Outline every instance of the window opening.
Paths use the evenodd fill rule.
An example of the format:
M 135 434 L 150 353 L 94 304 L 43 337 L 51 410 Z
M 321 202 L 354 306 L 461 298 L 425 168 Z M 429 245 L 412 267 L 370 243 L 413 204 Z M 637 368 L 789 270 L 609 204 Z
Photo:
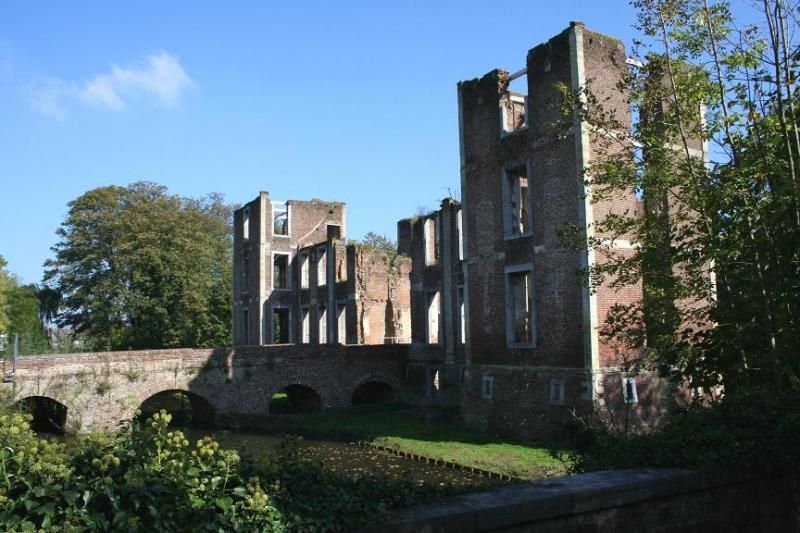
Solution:
M 428 344 L 439 344 L 440 320 L 440 300 L 439 291 L 427 293 L 427 340 Z
M 533 339 L 532 328 L 531 274 L 531 271 L 521 271 L 508 273 L 509 289 L 509 303 L 511 324 L 509 340 L 513 343 L 531 343 Z
M 325 248 L 319 248 L 317 251 L 317 286 L 325 286 L 327 283 L 327 253 Z
M 530 199 L 529 186 L 529 182 L 527 174 L 527 169 L 525 165 L 505 170 L 506 188 L 505 209 L 507 225 L 507 235 L 511 236 L 528 234 L 530 231 L 530 220 L 529 203 Z
M 427 265 L 436 265 L 439 261 L 439 239 L 437 218 L 434 216 L 426 219 L 424 225 L 424 235 L 425 263 Z
M 273 257 L 273 289 L 289 289 L 288 275 L 289 256 L 284 254 L 275 254 Z
M 328 342 L 327 329 L 327 314 L 325 305 L 320 305 L 318 309 L 319 309 L 318 318 L 318 344 L 325 344 Z
M 308 253 L 301 253 L 300 256 L 300 278 L 301 288 L 305 289 L 309 287 L 309 257 Z
M 273 308 L 272 314 L 273 316 L 273 343 L 285 344 L 290 342 L 290 310 L 287 308 Z
M 346 344 L 346 305 L 343 301 L 337 304 L 337 339 L 338 343 L 342 344 Z
M 289 208 L 287 202 L 272 202 L 273 216 L 273 234 L 279 236 L 289 236 L 289 219 L 288 212 Z

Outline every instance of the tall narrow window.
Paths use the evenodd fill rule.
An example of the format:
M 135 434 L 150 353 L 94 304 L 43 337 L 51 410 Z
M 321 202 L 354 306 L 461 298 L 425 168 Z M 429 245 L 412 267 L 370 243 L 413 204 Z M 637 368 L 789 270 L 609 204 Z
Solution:
M 242 212 L 242 236 L 245 240 L 249 239 L 250 229 L 250 207 L 245 207 Z
M 300 280 L 301 288 L 305 289 L 309 287 L 309 254 L 304 252 L 300 254 Z
M 337 342 L 341 344 L 346 344 L 346 302 L 337 302 Z
M 303 307 L 301 310 L 301 330 L 302 328 L 301 337 L 301 342 L 305 344 L 310 343 L 310 313 L 308 307 Z
M 241 277 L 242 279 L 241 293 L 247 293 L 249 290 L 249 280 L 250 262 L 249 253 L 245 253 L 243 257 Z
M 328 342 L 327 327 L 327 313 L 325 305 L 320 305 L 318 309 L 318 344 L 325 344 Z
M 532 305 L 531 271 L 526 270 L 507 272 L 507 301 L 509 322 L 508 326 L 508 341 L 512 344 L 531 344 L 533 340 Z
M 464 248 L 463 225 L 463 219 L 462 210 L 458 209 L 456 216 L 457 233 L 458 245 L 458 256 L 459 260 L 464 260 Z
M 289 236 L 289 212 L 288 203 L 280 202 L 272 202 L 273 216 L 273 234 L 279 236 Z
M 465 305 L 465 299 L 464 297 L 465 293 L 463 285 L 457 288 L 457 302 L 459 318 L 459 340 L 461 344 L 464 344 L 466 340 L 466 334 Z
M 327 283 L 327 255 L 326 248 L 322 247 L 317 249 L 317 286 L 325 286 Z
M 439 240 L 437 219 L 435 215 L 426 219 L 423 227 L 424 233 L 425 265 L 436 265 L 439 261 Z
M 289 255 L 283 254 L 273 254 L 273 289 L 288 289 L 289 287 L 288 273 L 289 259 Z
M 273 308 L 272 312 L 273 320 L 273 343 L 285 344 L 290 342 L 290 310 L 287 308 Z
M 242 311 L 242 345 L 249 345 L 249 312 L 247 308 Z
M 439 291 L 427 293 L 427 344 L 439 344 L 440 340 L 440 300 Z
M 505 170 L 505 175 L 504 212 L 506 223 L 506 230 L 507 236 L 524 235 L 530 233 L 530 214 L 529 203 L 530 199 L 529 188 L 529 183 L 525 165 Z

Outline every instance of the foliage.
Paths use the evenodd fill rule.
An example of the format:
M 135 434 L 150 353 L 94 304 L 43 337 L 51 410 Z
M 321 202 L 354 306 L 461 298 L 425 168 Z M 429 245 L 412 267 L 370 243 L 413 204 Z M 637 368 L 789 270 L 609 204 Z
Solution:
M 39 302 L 34 284 L 33 285 L 15 286 L 6 292 L 6 299 L 8 307 L 8 316 L 9 320 L 8 331 L 11 335 L 18 335 L 20 354 L 34 354 L 47 352 L 49 348 L 49 342 L 39 315 Z M 10 353 L 13 349 L 13 339 L 9 339 L 5 351 Z
M 718 466 L 743 467 L 770 467 L 783 469 L 797 469 L 800 465 L 796 451 L 800 445 L 800 395 L 795 392 L 778 396 L 771 392 L 744 390 L 735 395 L 709 405 L 695 404 L 674 414 L 666 425 L 657 431 L 645 434 L 629 435 L 613 430 L 609 424 L 599 419 L 576 419 L 570 431 L 575 451 L 573 455 L 573 470 L 577 472 L 605 468 L 650 467 L 687 467 L 706 468 Z
M 115 433 L 93 435 L 69 447 L 38 438 L 29 428 L 30 416 L 11 410 L 6 400 L 0 407 L 0 521 L 9 531 L 83 531 L 87 530 L 180 531 L 348 531 L 381 518 L 391 509 L 433 499 L 447 493 L 441 489 L 419 488 L 411 481 L 376 477 L 348 478 L 329 470 L 319 463 L 300 460 L 295 441 L 288 439 L 267 464 L 254 465 L 234 451 L 222 449 L 210 436 L 191 444 L 183 432 L 170 428 L 171 416 L 165 410 L 155 414 L 143 424 L 131 423 Z
M 0 255 L 0 333 L 4 333 L 8 327 L 7 300 L 7 291 L 16 285 L 15 279 L 10 275 L 6 269 L 7 261 Z
M 7 335 L 5 342 L 0 347 L 0 353 L 7 354 L 13 352 L 15 336 L 19 336 L 19 346 L 21 354 L 41 353 L 49 350 L 49 343 L 39 311 L 38 288 L 34 285 L 19 285 L 16 277 L 5 271 L 6 261 L 0 255 L 0 333 Z
M 361 244 L 365 247 L 371 250 L 384 255 L 387 257 L 392 257 L 397 255 L 397 246 L 396 242 L 388 238 L 387 236 L 378 234 L 374 232 L 368 232 L 364 237 Z
M 639 119 L 632 131 L 589 82 L 581 92 L 569 96 L 571 117 L 586 123 L 598 151 L 586 174 L 594 204 L 601 204 L 636 192 L 643 202 L 635 209 L 613 212 L 593 225 L 593 234 L 582 238 L 600 259 L 589 271 L 590 283 L 622 287 L 642 282 L 645 298 L 632 305 L 614 305 L 602 332 L 620 355 L 622 367 L 653 366 L 676 379 L 712 392 L 721 384 L 729 394 L 739 388 L 769 386 L 780 392 L 800 380 L 800 127 L 797 121 L 800 56 L 793 41 L 799 18 L 780 0 L 766 0 L 759 9 L 767 24 L 758 27 L 738 25 L 727 2 L 702 0 L 635 0 L 642 39 L 638 52 L 645 65 L 619 80 Z M 638 244 L 630 253 L 615 245 L 622 239 Z
M 42 299 L 58 305 L 57 323 L 85 336 L 93 349 L 130 349 L 184 347 L 204 347 L 229 344 L 231 295 L 231 264 L 232 244 L 230 220 L 231 210 L 218 195 L 192 199 L 168 194 L 166 188 L 152 183 L 138 182 L 127 187 L 109 186 L 91 190 L 70 203 L 68 216 L 56 233 L 61 240 L 53 247 L 55 258 L 46 262 L 45 280 L 48 291 Z

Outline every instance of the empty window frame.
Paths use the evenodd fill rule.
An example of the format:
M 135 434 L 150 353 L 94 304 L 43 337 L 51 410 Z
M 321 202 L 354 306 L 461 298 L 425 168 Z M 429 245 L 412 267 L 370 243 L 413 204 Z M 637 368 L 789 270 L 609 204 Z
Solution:
M 346 302 L 340 300 L 337 304 L 337 312 L 336 316 L 337 326 L 337 342 L 340 344 L 347 344 L 347 331 L 346 320 L 347 316 L 346 307 Z
M 457 303 L 459 319 L 459 328 L 458 337 L 460 344 L 465 344 L 466 340 L 466 329 L 465 306 L 465 290 L 463 286 L 457 286 Z
M 287 202 L 272 202 L 273 220 L 273 234 L 276 236 L 289 236 L 289 206 Z
M 318 308 L 318 344 L 327 344 L 328 340 L 327 315 L 327 310 L 325 305 L 320 305 Z
M 272 260 L 272 273 L 273 289 L 280 290 L 286 290 L 290 288 L 289 283 L 289 254 L 273 253 Z
M 426 293 L 426 342 L 429 344 L 440 344 L 440 315 L 441 311 L 440 300 L 440 295 L 438 291 L 434 291 Z
M 342 237 L 341 226 L 332 224 L 326 224 L 327 229 L 326 233 L 327 237 L 327 240 L 341 240 Z
M 629 404 L 638 403 L 638 395 L 637 388 L 636 377 L 622 377 L 622 383 L 623 395 L 624 403 Z
M 502 97 L 500 101 L 501 119 L 502 123 L 501 136 L 504 136 L 526 128 L 529 124 L 528 109 L 528 93 L 527 73 L 525 69 L 512 74 L 509 78 L 509 83 L 508 90 Z
M 423 226 L 424 236 L 425 265 L 434 265 L 439 263 L 439 231 L 438 216 L 434 215 L 426 219 Z
M 458 209 L 456 216 L 457 235 L 458 249 L 458 256 L 459 260 L 464 260 L 464 248 L 463 219 L 462 210 Z
M 527 235 L 531 233 L 531 214 L 530 210 L 531 198 L 528 175 L 528 164 L 503 169 L 504 224 L 506 237 L 513 237 Z
M 565 398 L 565 379 L 550 379 L 550 386 L 549 401 L 551 405 L 563 405 Z
M 481 397 L 484 399 L 493 399 L 494 384 L 494 380 L 493 376 L 489 375 L 482 376 L 482 380 Z
M 304 252 L 299 255 L 300 267 L 300 284 L 301 288 L 305 289 L 309 288 L 309 267 L 310 261 L 308 252 Z
M 272 307 L 272 339 L 274 344 L 286 344 L 291 342 L 291 314 L 289 308 L 277 307 Z
M 308 307 L 301 307 L 301 342 L 304 344 L 309 344 L 311 339 L 310 330 L 310 312 Z
M 250 207 L 244 207 L 242 211 L 242 236 L 244 240 L 249 239 L 250 235 Z
M 248 309 L 243 309 L 242 314 L 242 345 L 249 345 L 249 313 Z
M 325 286 L 327 283 L 327 251 L 325 247 L 321 247 L 317 249 L 316 257 L 317 277 L 317 286 Z
M 506 267 L 506 295 L 507 339 L 509 346 L 533 347 L 535 341 L 535 330 L 533 305 L 532 268 L 529 264 L 524 266 Z
M 250 262 L 249 253 L 245 253 L 242 260 L 241 283 L 241 293 L 244 294 L 248 293 L 249 289 L 249 282 Z

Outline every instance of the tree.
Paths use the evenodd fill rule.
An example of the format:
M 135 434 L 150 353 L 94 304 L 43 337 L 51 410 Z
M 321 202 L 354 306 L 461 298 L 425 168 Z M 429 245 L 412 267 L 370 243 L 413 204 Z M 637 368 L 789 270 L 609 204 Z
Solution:
M 39 314 L 39 302 L 36 295 L 36 287 L 32 285 L 15 286 L 7 292 L 9 325 L 8 330 L 10 336 L 18 336 L 20 353 L 21 355 L 45 353 L 49 351 L 49 342 Z M 14 348 L 10 342 L 5 350 L 9 351 Z
M 13 276 L 10 275 L 5 268 L 7 264 L 6 260 L 0 255 L 0 333 L 5 333 L 8 326 L 8 309 L 7 294 L 9 290 L 16 286 L 16 282 Z
M 138 182 L 127 187 L 111 186 L 91 190 L 70 203 L 68 216 L 57 231 L 60 240 L 52 249 L 56 257 L 46 262 L 45 282 L 51 298 L 56 293 L 59 311 L 55 322 L 83 335 L 94 349 L 134 349 L 180 347 L 205 347 L 230 344 L 230 332 L 232 232 L 230 219 L 232 210 L 218 194 L 195 200 L 168 194 L 166 188 L 152 183 Z
M 611 239 L 585 239 L 586 244 L 608 260 L 594 265 L 589 273 L 593 284 L 603 282 L 621 286 L 641 281 L 645 297 L 635 305 L 615 307 L 606 324 L 604 334 L 619 341 L 638 364 L 656 366 L 678 380 L 687 380 L 694 386 L 724 385 L 728 393 L 740 387 L 768 387 L 777 391 L 800 384 L 800 140 L 798 86 L 799 53 L 792 36 L 797 34 L 798 17 L 782 0 L 765 0 L 759 4 L 764 25 L 738 26 L 728 3 L 705 0 L 634 0 L 643 40 L 639 43 L 643 67 L 632 70 L 619 86 L 629 92 L 638 122 L 631 130 L 613 120 L 589 84 L 578 94 L 570 94 L 571 109 L 607 147 L 585 171 L 595 203 L 634 189 L 643 201 L 641 213 L 611 214 L 596 224 L 595 232 L 613 235 Z M 626 256 L 614 250 L 613 239 L 626 235 L 639 244 L 634 254 Z
M 397 254 L 397 244 L 386 236 L 370 231 L 364 237 L 361 244 L 375 251 L 383 254 L 389 257 L 393 256 Z

